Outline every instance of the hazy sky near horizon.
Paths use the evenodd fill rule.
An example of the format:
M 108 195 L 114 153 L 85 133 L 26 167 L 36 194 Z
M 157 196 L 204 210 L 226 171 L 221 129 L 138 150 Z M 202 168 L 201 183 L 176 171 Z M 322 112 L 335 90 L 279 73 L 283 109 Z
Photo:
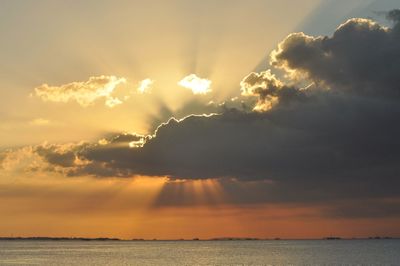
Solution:
M 396 123 L 399 113 L 397 77 L 400 17 L 396 12 L 387 18 L 388 11 L 400 8 L 399 0 L 328 0 L 274 1 L 270 0 L 194 1 L 173 0 L 129 1 L 22 1 L 0 0 L 0 211 L 3 215 L 0 224 L 0 235 L 102 236 L 160 238 L 239 236 L 268 237 L 320 237 L 333 233 L 345 236 L 399 235 L 400 203 L 398 155 L 396 149 L 400 144 L 395 136 L 400 130 Z

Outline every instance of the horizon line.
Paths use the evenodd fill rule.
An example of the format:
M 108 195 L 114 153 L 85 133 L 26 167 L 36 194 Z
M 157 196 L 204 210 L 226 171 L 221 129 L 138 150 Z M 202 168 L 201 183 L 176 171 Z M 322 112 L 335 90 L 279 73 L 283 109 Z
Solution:
M 15 237 L 13 236 L 5 237 L 7 236 L 0 236 L 0 240 L 8 240 L 12 241 L 19 240 L 34 240 L 41 241 L 39 240 L 61 241 L 65 240 L 72 241 L 133 241 L 268 241 L 291 240 L 386 240 L 391 239 L 395 240 L 399 240 L 400 236 L 379 236 L 357 237 L 348 237 L 332 236 L 317 238 L 282 238 L 278 237 L 270 238 L 244 237 L 226 237 L 204 238 L 165 238 L 167 239 L 159 238 L 134 238 L 126 239 L 122 238 L 106 237 L 61 237 L 39 236 L 24 237 L 20 236 Z

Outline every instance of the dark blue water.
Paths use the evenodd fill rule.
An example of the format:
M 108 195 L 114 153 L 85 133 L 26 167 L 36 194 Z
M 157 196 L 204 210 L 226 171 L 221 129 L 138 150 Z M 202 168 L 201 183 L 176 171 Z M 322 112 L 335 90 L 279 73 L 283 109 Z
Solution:
M 282 240 L 278 241 L 136 241 L 4 241 L 0 241 L 0 265 L 400 265 L 400 240 L 289 240 L 291 241 Z

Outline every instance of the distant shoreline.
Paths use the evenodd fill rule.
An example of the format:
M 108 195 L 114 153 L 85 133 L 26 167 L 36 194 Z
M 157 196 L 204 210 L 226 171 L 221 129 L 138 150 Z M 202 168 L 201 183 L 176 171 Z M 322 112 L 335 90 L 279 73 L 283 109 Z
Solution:
M 36 241 L 277 241 L 282 240 L 286 241 L 291 240 L 325 240 L 329 241 L 338 240 L 389 240 L 387 239 L 395 240 L 399 240 L 400 237 L 389 237 L 373 236 L 375 237 L 355 238 L 327 237 L 319 238 L 302 239 L 288 238 L 287 239 L 281 238 L 249 238 L 227 237 L 218 238 L 202 239 L 197 238 L 189 239 L 144 239 L 140 238 L 136 239 L 129 239 L 111 238 L 101 237 L 97 238 L 75 237 L 0 237 L 0 242 L 1 240 L 14 241 L 25 241 L 29 240 Z

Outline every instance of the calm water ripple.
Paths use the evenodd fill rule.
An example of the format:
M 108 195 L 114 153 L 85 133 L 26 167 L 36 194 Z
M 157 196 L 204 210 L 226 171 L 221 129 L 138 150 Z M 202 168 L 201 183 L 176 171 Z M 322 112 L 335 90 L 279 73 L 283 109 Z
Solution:
M 289 240 L 291 241 L 282 240 L 278 241 L 0 241 L 0 265 L 400 265 L 400 240 Z

